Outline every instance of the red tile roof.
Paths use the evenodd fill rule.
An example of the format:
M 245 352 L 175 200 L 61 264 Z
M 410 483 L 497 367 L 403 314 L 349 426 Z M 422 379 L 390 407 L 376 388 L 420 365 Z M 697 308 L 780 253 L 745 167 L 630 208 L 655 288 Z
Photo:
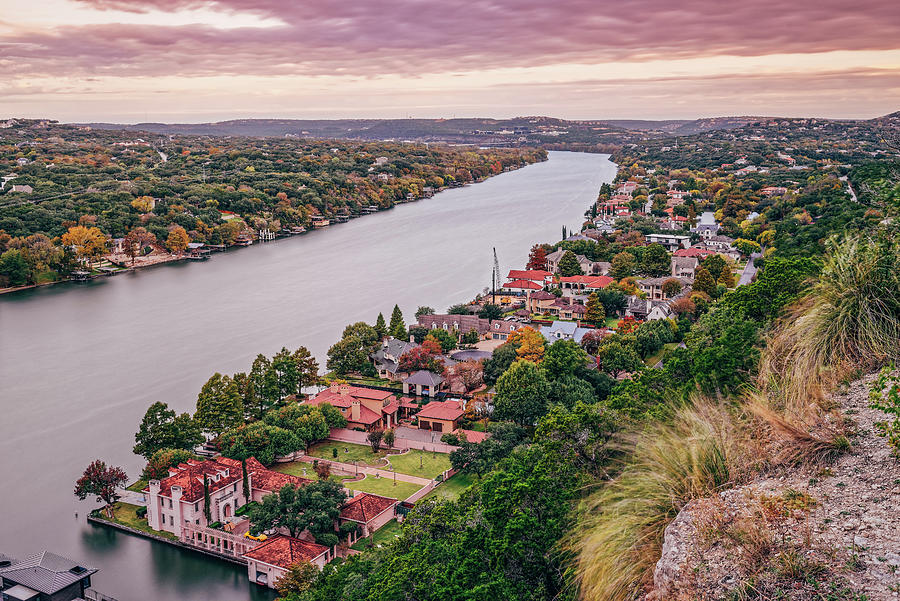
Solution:
M 522 279 L 518 279 L 506 283 L 501 287 L 509 289 L 513 288 L 533 290 L 541 290 L 541 286 L 529 280 Z
M 203 498 L 203 486 L 204 474 L 206 474 L 210 494 L 242 480 L 242 472 L 238 461 L 236 469 L 230 461 L 208 460 L 200 462 L 192 460 L 170 469 L 170 476 L 160 480 L 160 495 L 170 497 L 173 485 L 182 487 L 182 500 L 189 502 L 194 502 Z M 145 487 L 144 491 L 149 491 L 149 487 Z M 218 481 L 214 480 L 218 476 Z
M 575 276 L 561 277 L 559 282 L 564 283 L 583 284 L 587 287 L 596 288 L 604 288 L 615 281 L 614 278 L 607 276 L 588 276 L 582 275 L 580 276 Z
M 389 391 L 350 386 L 348 386 L 347 394 L 343 394 L 330 388 L 322 391 L 306 402 L 313 405 L 318 405 L 326 402 L 338 408 L 348 408 L 354 398 L 361 399 L 370 399 L 383 401 L 391 397 L 393 393 Z
M 374 424 L 382 419 L 382 414 L 376 413 L 363 405 L 360 405 L 359 419 L 353 419 L 350 413 L 346 416 L 349 423 L 359 423 L 367 425 Z
M 286 569 L 292 565 L 305 561 L 312 561 L 328 551 L 327 547 L 311 542 L 284 535 L 276 535 L 245 554 L 244 557 Z
M 477 444 L 482 442 L 490 436 L 490 434 L 485 432 L 476 431 L 470 430 L 458 429 L 455 433 L 460 436 L 464 435 L 468 442 Z
M 674 256 L 685 257 L 703 257 L 709 255 L 716 254 L 715 252 L 707 249 L 695 248 L 691 248 L 683 249 L 679 249 L 674 252 Z
M 516 280 L 520 279 L 529 280 L 538 280 L 542 281 L 552 275 L 549 271 L 541 270 L 510 270 L 508 276 L 507 280 Z
M 459 402 L 453 401 L 433 401 L 426 404 L 420 412 L 415 416 L 419 418 L 448 420 L 453 421 L 457 420 L 463 416 L 465 412 L 460 406 Z
M 389 404 L 385 406 L 382 410 L 384 414 L 393 414 L 399 409 L 400 405 L 397 400 L 392 400 Z
M 263 468 L 262 470 L 254 470 L 251 475 L 250 480 L 254 489 L 276 492 L 288 484 L 300 487 L 313 482 L 313 480 L 300 477 Z M 250 470 L 248 465 L 248 471 Z
M 345 503 L 340 512 L 340 518 L 361 523 L 367 523 L 376 517 L 394 506 L 398 501 L 394 499 L 380 496 L 369 493 L 362 493 L 357 495 Z

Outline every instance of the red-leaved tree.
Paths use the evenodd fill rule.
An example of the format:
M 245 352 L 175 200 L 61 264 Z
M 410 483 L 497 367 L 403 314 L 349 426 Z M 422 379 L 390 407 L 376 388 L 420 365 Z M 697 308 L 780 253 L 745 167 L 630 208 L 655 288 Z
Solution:
M 533 246 L 531 249 L 526 269 L 531 270 L 546 270 L 547 266 L 546 250 L 542 245 L 538 244 Z
M 104 502 L 107 517 L 112 518 L 111 506 L 119 499 L 118 489 L 127 483 L 127 475 L 123 469 L 119 467 L 107 466 L 103 461 L 98 459 L 92 462 L 85 470 L 82 476 L 77 480 L 74 494 L 83 501 L 87 496 L 95 495 L 97 502 Z

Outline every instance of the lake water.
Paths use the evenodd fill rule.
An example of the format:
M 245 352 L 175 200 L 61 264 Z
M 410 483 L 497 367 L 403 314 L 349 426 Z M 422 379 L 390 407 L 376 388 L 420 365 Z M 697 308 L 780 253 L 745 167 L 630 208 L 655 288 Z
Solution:
M 373 323 L 379 310 L 389 319 L 393 304 L 399 304 L 409 322 L 419 304 L 445 310 L 450 304 L 468 300 L 491 283 L 492 247 L 496 247 L 503 277 L 509 268 L 523 268 L 532 243 L 558 241 L 563 224 L 576 231 L 602 183 L 612 181 L 616 168 L 606 155 L 550 152 L 550 160 L 423 200 L 300 236 L 214 255 L 209 262 L 160 266 L 87 283 L 62 284 L 0 296 L 0 552 L 19 558 L 47 549 L 101 570 L 94 578 L 95 588 L 122 601 L 170 601 L 201 598 L 224 601 L 273 598 L 266 590 L 248 583 L 244 568 L 85 522 L 84 515 L 97 504 L 78 501 L 72 493 L 74 482 L 88 463 L 97 457 L 124 468 L 134 480 L 142 468 L 142 460 L 131 453 L 134 432 L 147 406 L 160 399 L 179 411 L 193 411 L 198 390 L 212 373 L 246 371 L 255 355 L 306 345 L 324 366 L 325 353 L 347 323 L 363 320 Z

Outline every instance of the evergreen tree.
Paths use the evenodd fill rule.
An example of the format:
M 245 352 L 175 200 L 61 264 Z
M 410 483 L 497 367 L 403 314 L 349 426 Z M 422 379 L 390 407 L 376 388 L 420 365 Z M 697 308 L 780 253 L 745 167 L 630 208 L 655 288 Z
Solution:
M 658 277 L 670 273 L 671 269 L 671 258 L 669 254 L 661 244 L 653 243 L 644 248 L 644 250 L 641 261 L 641 271 L 645 274 L 652 277 Z
M 251 493 L 250 489 L 248 473 L 246 463 L 246 459 L 242 459 L 241 462 L 242 469 L 243 493 L 246 501 L 248 504 L 251 500 Z
M 388 332 L 386 323 L 383 314 L 379 311 L 374 327 L 379 339 L 382 340 L 387 336 Z
M 208 525 L 211 521 L 211 503 L 210 499 L 208 477 L 206 473 L 204 473 L 203 486 L 203 510 L 204 516 Z
M 576 256 L 572 251 L 566 251 L 561 258 L 558 265 L 558 272 L 561 277 L 568 277 L 572 276 L 583 275 L 583 272 Z
M 194 419 L 205 431 L 217 436 L 226 430 L 241 424 L 243 419 L 243 405 L 237 385 L 230 377 L 215 373 L 203 386 L 197 400 L 197 407 Z
M 404 340 L 408 337 L 402 313 L 398 305 L 395 305 L 392 312 L 392 318 L 391 316 L 389 331 L 390 335 L 397 339 Z
M 583 321 L 587 323 L 599 326 L 603 325 L 605 322 L 605 309 L 596 291 L 595 290 L 588 298 L 586 305 L 586 312 Z
M 717 281 L 718 284 L 723 285 L 727 288 L 735 288 L 735 280 L 734 275 L 731 269 L 727 265 L 722 271 Z
M 711 297 L 715 297 L 717 287 L 715 280 L 707 269 L 701 267 L 696 271 L 695 278 L 693 285 L 693 290 L 703 292 L 707 294 Z

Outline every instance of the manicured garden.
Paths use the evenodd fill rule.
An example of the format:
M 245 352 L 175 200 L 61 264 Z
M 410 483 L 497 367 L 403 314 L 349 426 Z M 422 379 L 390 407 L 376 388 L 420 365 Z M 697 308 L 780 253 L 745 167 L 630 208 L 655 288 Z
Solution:
M 392 477 L 383 477 L 377 478 L 371 475 L 367 475 L 363 480 L 356 481 L 344 480 L 343 485 L 350 490 L 366 492 L 403 501 L 422 488 L 420 485 L 398 480 L 395 483 Z
M 140 492 L 148 486 L 148 480 L 140 479 L 135 482 L 127 487 L 126 490 L 134 492 Z
M 442 473 L 450 469 L 451 465 L 448 454 L 428 452 L 417 450 L 409 450 L 408 452 L 400 455 L 390 455 L 388 459 L 397 472 L 410 475 L 426 478 L 433 479 Z
M 314 444 L 310 447 L 307 454 L 313 457 L 321 458 L 344 463 L 360 462 L 360 465 L 379 466 L 384 466 L 385 462 L 382 459 L 389 453 L 385 450 L 381 450 L 377 453 L 373 453 L 370 446 L 342 442 L 330 441 L 325 441 Z M 333 456 L 335 448 L 337 451 L 337 457 Z

